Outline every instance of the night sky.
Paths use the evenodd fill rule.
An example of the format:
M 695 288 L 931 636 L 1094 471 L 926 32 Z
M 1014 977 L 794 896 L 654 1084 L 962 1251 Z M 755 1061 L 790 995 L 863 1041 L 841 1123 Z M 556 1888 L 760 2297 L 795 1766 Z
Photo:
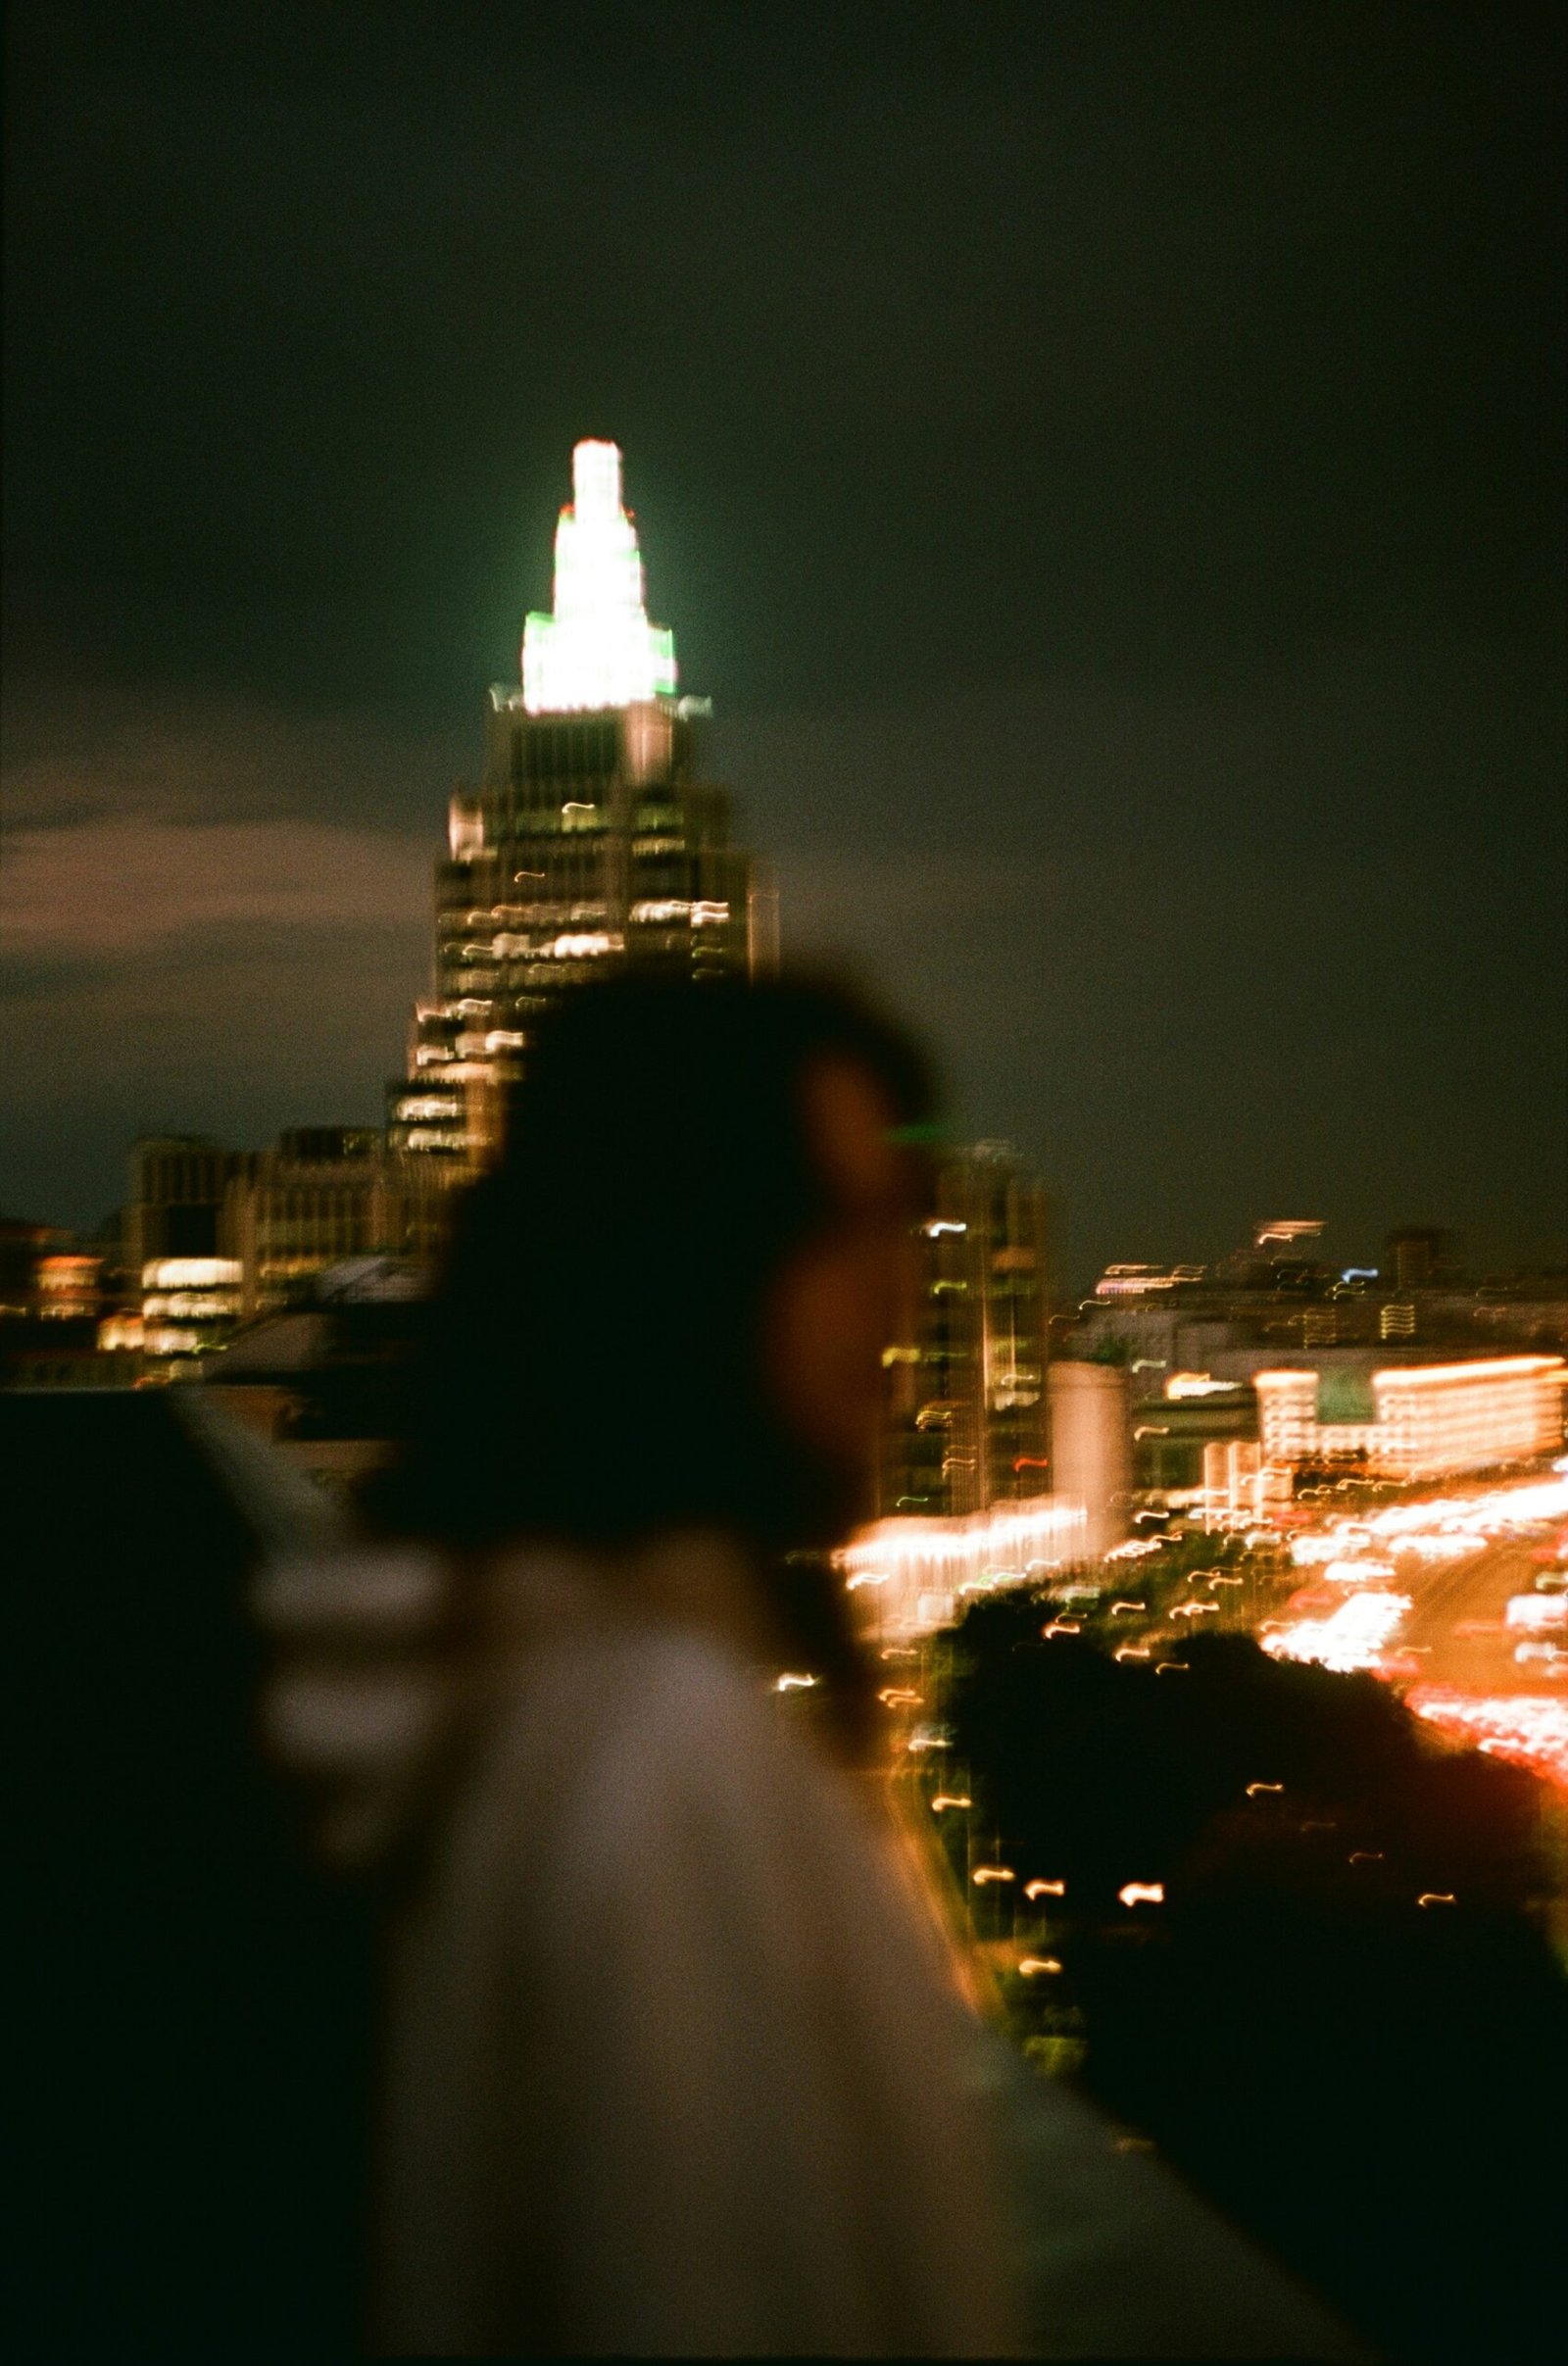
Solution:
M 1361 1262 L 1396 1221 L 1453 1225 L 1479 1267 L 1565 1256 L 1563 25 L 1558 7 L 1313 5 L 714 6 L 84 5 L 37 0 L 9 11 L 6 319 L 6 952 L 1 1205 L 10 1214 L 90 1223 L 122 1196 L 124 1147 L 137 1130 L 204 1130 L 255 1145 L 287 1123 L 376 1120 L 429 960 L 429 873 L 453 781 L 475 775 L 486 684 L 514 677 L 522 613 L 548 603 L 551 535 L 578 435 L 621 442 L 657 617 L 674 627 L 683 687 L 714 697 L 716 763 L 779 876 L 786 951 L 844 958 L 935 1041 L 963 1132 L 1013 1139 L 1059 1195 L 1075 1279 L 1106 1259 L 1215 1256 L 1269 1214 L 1323 1215 L 1329 1255 Z

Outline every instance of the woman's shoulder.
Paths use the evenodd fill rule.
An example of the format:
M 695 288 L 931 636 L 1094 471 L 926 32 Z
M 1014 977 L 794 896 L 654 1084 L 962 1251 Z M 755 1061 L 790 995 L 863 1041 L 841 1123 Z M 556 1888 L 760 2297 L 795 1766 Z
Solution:
M 266 1754 L 304 1799 L 312 1841 L 320 1856 L 341 1870 L 368 1871 L 396 1846 L 457 1718 L 459 1691 L 450 1649 L 453 1574 L 441 1555 L 419 1546 L 344 1541 L 279 1555 L 263 1568 L 252 1587 L 251 1610 L 265 1652 L 256 1718 Z

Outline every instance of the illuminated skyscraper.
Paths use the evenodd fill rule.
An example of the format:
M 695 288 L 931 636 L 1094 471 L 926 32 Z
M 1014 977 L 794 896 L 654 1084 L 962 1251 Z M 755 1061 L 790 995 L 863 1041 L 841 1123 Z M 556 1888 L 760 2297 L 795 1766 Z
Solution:
M 1047 1327 L 1051 1304 L 1047 1203 L 1039 1179 L 1006 1144 L 985 1143 L 944 1158 L 937 1171 L 935 1211 L 921 1228 L 916 1297 L 906 1312 L 901 1341 L 887 1351 L 889 1398 L 880 1475 L 880 1508 L 884 1516 L 954 1517 L 1043 1495 L 1048 1491 Z
M 555 612 L 526 616 L 518 684 L 491 688 L 485 719 L 484 770 L 477 796 L 456 795 L 449 811 L 449 857 L 436 867 L 434 995 L 416 1006 L 407 1078 L 389 1091 L 390 1148 L 475 1164 L 496 1137 L 500 1093 L 518 1074 L 530 1025 L 561 995 L 616 961 L 693 980 L 767 965 L 773 951 L 750 858 L 732 844 L 729 795 L 702 777 L 702 730 L 710 703 L 677 695 L 673 633 L 648 621 L 637 533 L 621 499 L 621 452 L 611 442 L 583 441 L 573 451 L 573 501 L 562 511 L 555 543 Z

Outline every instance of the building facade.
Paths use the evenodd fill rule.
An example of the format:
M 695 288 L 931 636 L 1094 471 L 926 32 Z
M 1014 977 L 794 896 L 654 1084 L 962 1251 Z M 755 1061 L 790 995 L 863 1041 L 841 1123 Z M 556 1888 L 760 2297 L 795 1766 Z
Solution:
M 172 1257 L 209 1257 L 219 1255 L 224 1206 L 229 1184 L 253 1164 L 255 1154 L 232 1150 L 208 1136 L 141 1136 L 132 1146 L 129 1158 L 129 1193 L 124 1213 L 125 1265 L 133 1287 L 140 1287 L 145 1264 Z
M 775 953 L 770 903 L 733 838 L 729 795 L 706 776 L 703 736 L 709 702 L 677 696 L 673 634 L 648 621 L 637 533 L 621 500 L 621 454 L 613 444 L 588 440 L 573 450 L 573 501 L 562 511 L 556 540 L 555 612 L 527 616 L 518 683 L 492 688 L 486 709 L 483 774 L 476 794 L 456 794 L 449 811 L 448 853 L 436 869 L 433 992 L 415 1009 L 407 1075 L 388 1088 L 388 1142 L 393 1151 L 472 1170 L 496 1143 L 506 1089 L 519 1075 L 530 1028 L 558 998 L 616 961 L 693 981 L 769 966 Z
M 984 1143 L 942 1159 L 936 1172 L 933 1213 L 920 1227 L 913 1292 L 897 1341 L 886 1353 L 889 1386 L 879 1484 L 879 1510 L 886 1517 L 963 1518 L 998 1504 L 1039 1497 L 1048 1486 L 1048 1423 L 1045 1369 L 1051 1298 L 1047 1199 L 1039 1179 L 1007 1144 Z
M 1084 1505 L 1084 1556 L 1098 1558 L 1117 1546 L 1130 1532 L 1133 1477 L 1127 1375 L 1116 1365 L 1062 1359 L 1053 1363 L 1050 1375 L 1050 1430 L 1053 1487 L 1062 1496 Z
M 1446 1363 L 1320 1373 L 1311 1369 L 1264 1370 L 1256 1378 L 1262 1461 L 1276 1470 L 1327 1469 L 1409 1482 L 1532 1460 L 1561 1446 L 1563 1392 L 1568 1366 L 1560 1356 L 1518 1356 Z
M 378 1128 L 310 1127 L 284 1131 L 273 1151 L 253 1154 L 227 1186 L 220 1230 L 222 1247 L 240 1271 L 241 1311 L 246 1317 L 278 1309 L 297 1298 L 316 1275 L 348 1260 L 380 1256 L 427 1263 L 443 1239 L 448 1188 L 460 1177 L 451 1161 L 432 1161 L 390 1147 Z

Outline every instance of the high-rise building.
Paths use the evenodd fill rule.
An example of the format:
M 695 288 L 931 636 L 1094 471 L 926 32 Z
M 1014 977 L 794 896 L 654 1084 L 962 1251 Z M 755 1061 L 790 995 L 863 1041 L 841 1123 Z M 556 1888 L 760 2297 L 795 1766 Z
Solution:
M 1047 1204 L 1040 1181 L 1007 1144 L 986 1143 L 947 1157 L 937 1169 L 934 1211 L 921 1227 L 915 1299 L 906 1311 L 900 1341 L 888 1349 L 889 1398 L 879 1493 L 883 1516 L 952 1518 L 1041 1496 L 1048 1486 L 1048 1433 L 1045 1371 L 1050 1297 Z
M 1053 1364 L 1050 1375 L 1051 1436 L 1053 1486 L 1064 1496 L 1084 1504 L 1086 1525 L 1084 1539 L 1085 1557 L 1099 1557 L 1113 1549 L 1128 1534 L 1133 1475 L 1126 1371 L 1115 1365 L 1061 1358 Z
M 1451 1262 L 1452 1237 L 1446 1229 L 1424 1225 L 1407 1225 L 1392 1231 L 1385 1240 L 1382 1278 L 1399 1294 L 1434 1286 Z
M 770 915 L 749 857 L 732 843 L 729 795 L 705 777 L 702 735 L 710 702 L 677 695 L 673 633 L 648 621 L 637 533 L 621 499 L 621 452 L 612 443 L 588 440 L 573 450 L 573 500 L 562 511 L 555 543 L 555 613 L 527 616 L 518 683 L 491 688 L 486 711 L 483 775 L 476 795 L 459 793 L 450 804 L 448 857 L 437 865 L 433 994 L 416 1007 L 407 1077 L 388 1089 L 388 1141 L 393 1150 L 468 1166 L 482 1161 L 497 1133 L 500 1096 L 519 1073 L 531 1024 L 562 995 L 616 961 L 694 981 L 771 963 Z

